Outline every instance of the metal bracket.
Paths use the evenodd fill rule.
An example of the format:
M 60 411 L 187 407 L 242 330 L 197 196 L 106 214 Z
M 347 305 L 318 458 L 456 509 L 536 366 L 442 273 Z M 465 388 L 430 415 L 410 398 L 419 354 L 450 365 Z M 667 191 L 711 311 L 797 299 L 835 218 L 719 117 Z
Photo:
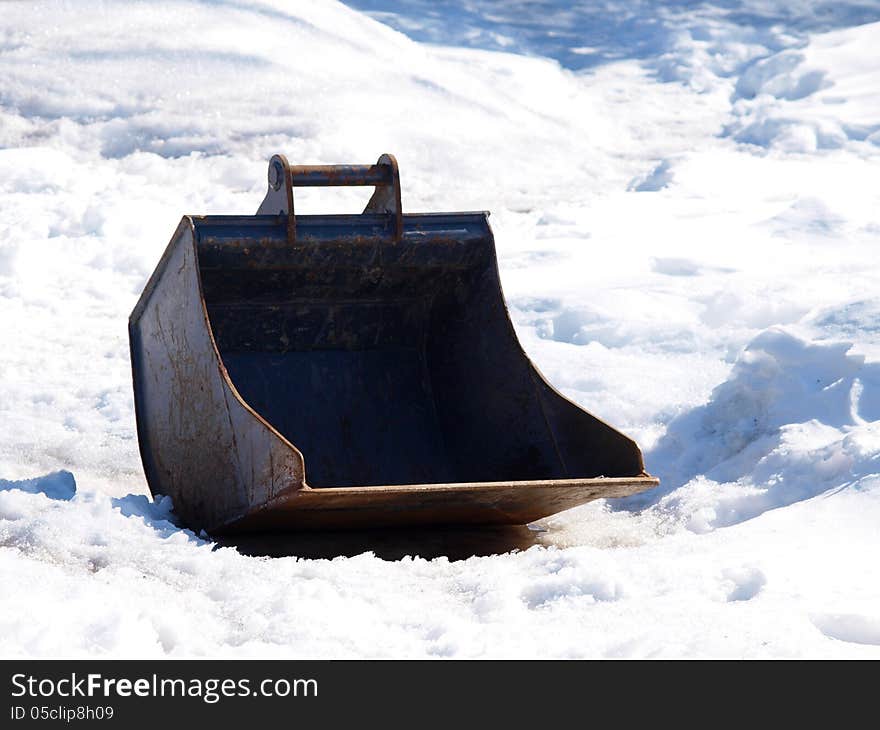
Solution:
M 266 196 L 257 211 L 257 215 L 281 215 L 287 217 L 287 233 L 290 244 L 296 241 L 296 224 L 294 206 L 293 187 L 334 186 L 375 186 L 375 189 L 363 213 L 384 213 L 392 216 L 392 238 L 395 243 L 403 236 L 403 222 L 398 164 L 394 156 L 390 154 L 382 154 L 375 165 L 355 165 L 291 166 L 284 155 L 276 154 L 270 160 L 268 170 L 268 188 Z
M 265 198 L 257 210 L 256 215 L 275 215 L 288 216 L 288 240 L 292 243 L 295 239 L 295 223 L 292 176 L 290 164 L 285 156 L 281 154 L 276 154 L 271 158 L 268 168 L 268 188 Z

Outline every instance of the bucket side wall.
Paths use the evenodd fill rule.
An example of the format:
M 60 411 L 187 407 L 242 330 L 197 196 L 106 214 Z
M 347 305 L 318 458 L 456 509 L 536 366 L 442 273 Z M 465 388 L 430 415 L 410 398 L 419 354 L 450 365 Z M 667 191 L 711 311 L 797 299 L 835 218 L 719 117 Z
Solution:
M 303 486 L 302 456 L 243 403 L 230 383 L 218 356 L 207 320 L 200 285 L 193 223 L 184 218 L 132 315 L 129 326 L 137 423 L 142 458 L 151 493 L 172 496 L 175 510 L 191 527 L 210 529 L 235 519 L 285 491 Z
M 638 476 L 644 470 L 638 446 L 629 438 L 562 396 L 549 385 L 524 352 L 517 338 L 504 301 L 492 242 L 492 257 L 468 291 L 447 291 L 436 301 L 427 354 L 441 424 L 457 481 L 487 481 Z

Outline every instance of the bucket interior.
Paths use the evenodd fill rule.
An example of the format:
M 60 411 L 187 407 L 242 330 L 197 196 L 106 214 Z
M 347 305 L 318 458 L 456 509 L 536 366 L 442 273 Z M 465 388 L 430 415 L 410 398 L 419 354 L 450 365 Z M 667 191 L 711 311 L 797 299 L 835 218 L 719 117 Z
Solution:
M 234 385 L 246 402 L 304 454 L 307 483 L 313 487 L 502 481 L 639 475 L 642 457 L 632 442 L 558 396 L 537 374 L 517 343 L 501 295 L 491 235 L 468 236 L 398 242 L 337 239 L 300 242 L 295 248 L 245 239 L 222 243 L 215 240 L 200 253 L 200 273 L 207 312 L 221 358 Z

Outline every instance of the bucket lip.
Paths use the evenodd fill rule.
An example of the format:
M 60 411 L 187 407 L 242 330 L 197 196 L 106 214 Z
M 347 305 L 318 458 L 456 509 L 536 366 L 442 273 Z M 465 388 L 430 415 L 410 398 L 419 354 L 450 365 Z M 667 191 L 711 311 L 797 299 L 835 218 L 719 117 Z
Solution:
M 551 511 L 539 510 L 533 519 L 507 519 L 476 522 L 469 520 L 448 522 L 405 518 L 394 523 L 402 526 L 409 525 L 416 528 L 427 525 L 440 526 L 506 524 L 527 524 L 564 510 L 599 498 L 628 496 L 646 491 L 657 486 L 661 480 L 643 471 L 640 475 L 621 477 L 593 477 L 566 479 L 414 484 L 315 488 L 306 486 L 281 492 L 272 498 L 207 530 L 212 534 L 226 534 L 253 529 L 253 523 L 274 514 L 307 516 L 319 514 L 329 519 L 344 513 L 369 509 L 385 514 L 392 513 L 399 515 L 407 512 L 413 501 L 427 500 L 439 506 L 485 505 L 486 498 L 492 503 L 520 489 L 532 495 L 545 491 L 566 499 L 573 499 L 570 504 Z M 356 529 L 343 518 L 337 528 L 322 527 L 317 529 Z M 303 525 L 293 526 L 275 526 L 274 530 L 307 529 Z
M 306 492 L 329 494 L 341 494 L 413 492 L 450 492 L 472 490 L 484 491 L 505 490 L 518 487 L 541 488 L 552 489 L 590 485 L 611 487 L 632 484 L 644 484 L 659 485 L 661 479 L 646 472 L 637 475 L 607 477 L 603 476 L 557 479 L 509 480 L 472 482 L 426 483 L 338 487 L 329 486 L 325 487 L 307 486 Z

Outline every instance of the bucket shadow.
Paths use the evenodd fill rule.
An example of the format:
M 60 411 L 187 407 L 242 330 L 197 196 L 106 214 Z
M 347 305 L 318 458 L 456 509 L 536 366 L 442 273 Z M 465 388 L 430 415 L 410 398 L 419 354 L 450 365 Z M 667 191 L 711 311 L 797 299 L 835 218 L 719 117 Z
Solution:
M 61 470 L 38 477 L 22 480 L 12 480 L 0 479 L 0 491 L 14 490 L 32 494 L 41 494 L 53 500 L 66 501 L 71 500 L 76 494 L 76 482 L 73 474 L 65 470 Z
M 381 559 L 391 561 L 400 560 L 408 556 L 429 559 L 446 556 L 451 561 L 502 554 L 538 545 L 541 532 L 524 526 L 483 526 L 470 528 L 376 529 L 352 531 L 335 531 L 284 533 L 254 533 L 214 536 L 218 547 L 231 547 L 244 555 L 254 557 L 298 557 L 312 559 L 350 557 L 370 551 Z

